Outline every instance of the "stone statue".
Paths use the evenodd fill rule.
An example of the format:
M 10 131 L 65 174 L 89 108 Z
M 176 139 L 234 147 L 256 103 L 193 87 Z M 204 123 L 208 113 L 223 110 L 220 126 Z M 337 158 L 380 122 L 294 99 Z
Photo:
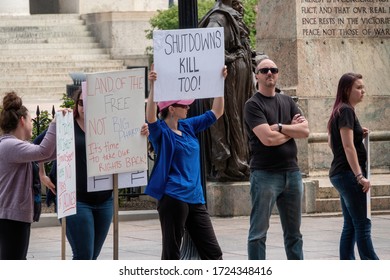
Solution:
M 228 69 L 228 75 L 225 80 L 225 114 L 207 131 L 206 138 L 207 175 L 209 180 L 220 181 L 236 181 L 247 180 L 249 176 L 249 150 L 247 138 L 244 127 L 243 112 L 244 105 L 247 99 L 252 96 L 255 91 L 252 60 L 256 54 L 251 49 L 249 43 L 249 31 L 243 20 L 243 9 L 239 12 L 233 8 L 233 2 L 235 2 L 235 7 L 242 8 L 240 0 L 217 0 L 214 7 L 200 20 L 199 27 L 223 27 L 225 39 L 225 63 Z M 211 108 L 211 100 L 204 100 L 204 106 L 206 110 Z

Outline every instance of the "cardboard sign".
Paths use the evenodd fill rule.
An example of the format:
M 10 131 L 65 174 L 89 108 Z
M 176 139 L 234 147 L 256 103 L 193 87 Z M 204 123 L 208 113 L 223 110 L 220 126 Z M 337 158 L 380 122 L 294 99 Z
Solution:
M 132 187 L 147 186 L 147 171 L 137 171 L 139 172 L 134 172 L 122 173 L 118 174 L 118 188 L 120 189 Z M 97 176 L 88 178 L 87 186 L 88 192 L 91 192 L 107 190 L 113 190 L 113 175 L 104 175 L 102 176 Z
M 204 28 L 190 29 L 168 30 L 157 30 L 153 32 L 154 54 L 154 66 L 158 77 L 155 83 L 154 101 L 161 101 L 191 99 L 207 98 L 223 96 L 224 92 L 224 79 L 222 73 L 225 59 L 224 54 L 225 50 L 224 45 L 224 34 L 222 26 L 217 28 Z
M 370 142 L 369 135 L 367 135 L 363 140 L 367 153 L 367 160 L 366 164 L 367 172 L 367 179 L 369 180 L 371 179 L 370 156 Z M 367 209 L 367 213 L 366 211 L 367 218 L 371 220 L 371 209 L 372 207 L 371 202 L 371 188 L 367 191 L 366 195 Z
M 75 214 L 76 214 L 76 165 L 75 161 L 74 128 L 73 115 L 71 112 L 66 114 L 65 116 L 60 112 L 56 112 L 56 129 L 57 167 L 57 205 L 58 219 Z
M 101 73 L 87 74 L 86 93 L 84 100 L 85 127 L 86 133 L 87 165 L 88 177 L 99 176 L 111 174 L 147 170 L 147 144 L 146 137 L 140 134 L 141 127 L 145 121 L 145 107 L 144 98 L 145 86 L 144 82 L 145 78 L 145 73 L 143 69 L 132 69 L 130 70 Z

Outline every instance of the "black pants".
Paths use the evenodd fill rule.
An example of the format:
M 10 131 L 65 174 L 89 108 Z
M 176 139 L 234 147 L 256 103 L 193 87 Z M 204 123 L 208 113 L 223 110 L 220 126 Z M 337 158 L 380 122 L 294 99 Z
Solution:
M 31 223 L 27 223 L 18 221 L 4 219 L 0 219 L 0 260 L 27 260 L 27 253 L 29 244 Z
M 189 204 L 165 195 L 158 203 L 158 211 L 161 225 L 162 235 L 162 260 L 176 260 L 180 259 L 180 249 L 185 229 L 187 230 L 196 247 L 201 259 L 214 260 L 222 259 L 222 252 L 216 238 L 210 218 L 205 205 L 199 204 Z

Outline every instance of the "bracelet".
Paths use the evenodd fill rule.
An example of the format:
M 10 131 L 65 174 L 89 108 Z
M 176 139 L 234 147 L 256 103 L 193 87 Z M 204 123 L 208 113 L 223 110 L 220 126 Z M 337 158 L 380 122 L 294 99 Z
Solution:
M 362 173 L 360 173 L 356 175 L 355 178 L 361 177 L 362 175 Z
M 366 177 L 362 176 L 356 181 L 360 184 L 361 180 L 365 178 Z

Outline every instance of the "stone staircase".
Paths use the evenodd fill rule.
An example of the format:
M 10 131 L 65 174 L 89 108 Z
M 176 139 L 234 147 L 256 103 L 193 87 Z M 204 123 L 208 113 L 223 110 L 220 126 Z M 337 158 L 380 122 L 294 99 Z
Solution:
M 308 196 L 306 195 L 310 192 L 309 197 L 315 197 L 314 201 L 311 206 L 306 203 L 306 213 L 311 214 L 321 213 L 322 214 L 338 214 L 342 212 L 338 193 L 336 189 L 332 186 L 327 177 L 312 178 L 311 180 L 314 184 L 305 183 L 306 201 L 308 201 Z M 371 209 L 373 214 L 388 213 L 390 212 L 390 174 L 373 174 L 371 180 L 372 184 L 371 193 Z
M 72 83 L 69 72 L 83 72 L 87 73 L 120 70 L 125 68 L 123 60 L 112 60 L 106 50 L 100 46 L 78 14 L 47 14 L 45 15 L 15 16 L 0 16 L 0 94 L 12 90 L 22 96 L 24 103 L 33 112 L 38 104 L 41 109 L 51 110 L 53 104 L 57 107 L 62 103 L 61 99 L 66 90 L 66 85 Z

